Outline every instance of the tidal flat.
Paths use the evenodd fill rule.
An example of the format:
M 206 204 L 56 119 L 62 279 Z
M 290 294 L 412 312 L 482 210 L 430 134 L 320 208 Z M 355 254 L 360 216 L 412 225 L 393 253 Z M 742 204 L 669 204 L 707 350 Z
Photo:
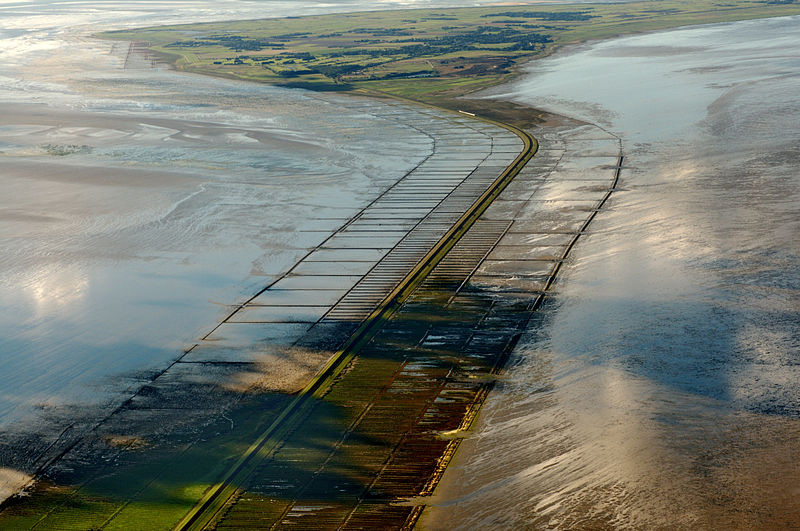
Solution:
M 101 25 L 125 25 L 184 19 L 179 4 L 166 12 L 143 4 L 133 11 L 104 10 L 89 2 L 69 7 L 57 4 L 9 7 L 1 14 L 9 29 L 2 32 L 0 150 L 4 194 L 0 200 L 0 334 L 2 338 L 0 414 L 3 495 L 7 476 L 14 486 L 40 451 L 74 427 L 91 425 L 182 354 L 191 343 L 208 332 L 243 299 L 260 290 L 430 152 L 431 140 L 411 127 L 376 116 L 365 107 L 348 111 L 337 100 L 276 88 L 178 74 L 146 65 L 125 69 L 126 48 L 87 37 Z M 196 19 L 249 13 L 248 6 L 234 2 L 197 9 Z M 315 8 L 304 3 L 284 15 Z
M 584 45 L 529 65 L 523 78 L 494 94 L 602 125 L 624 139 L 626 170 L 608 211 L 599 217 L 517 349 L 503 378 L 485 405 L 477 427 L 446 474 L 421 525 L 428 528 L 554 528 L 787 529 L 800 525 L 798 448 L 796 443 L 800 430 L 800 382 L 797 357 L 800 338 L 800 180 L 796 171 L 800 162 L 800 106 L 796 97 L 800 79 L 797 16 L 669 31 Z M 560 172 L 580 172 L 580 159 L 566 161 Z
M 129 46 L 92 38 L 98 31 L 160 24 L 242 18 L 290 16 L 373 9 L 373 3 L 264 2 L 231 2 L 128 3 L 123 10 L 92 2 L 21 2 L 2 6 L 0 38 L 0 97 L 0 160 L 4 193 L 0 202 L 0 340 L 2 344 L 0 402 L 0 498 L 27 483 L 46 449 L 51 451 L 119 406 L 134 392 L 184 354 L 185 349 L 215 328 L 239 303 L 257 293 L 361 208 L 431 153 L 431 138 L 415 128 L 385 116 L 390 108 L 376 101 L 348 109 L 349 98 L 176 73 L 137 56 L 129 60 Z
M 531 441 L 527 430 L 504 432 L 491 443 L 491 419 L 473 440 L 488 441 L 490 458 L 465 456 L 492 469 L 472 469 L 489 514 L 457 513 L 457 522 L 502 526 L 545 522 L 556 527 L 658 523 L 671 514 L 653 502 L 659 498 L 686 507 L 682 492 L 692 492 L 686 528 L 719 517 L 744 526 L 792 520 L 791 491 L 781 491 L 782 482 L 794 473 L 793 428 L 797 413 L 793 357 L 797 344 L 797 249 L 790 244 L 797 229 L 796 130 L 794 36 L 776 21 L 736 25 L 714 45 L 668 33 L 678 44 L 644 40 L 624 49 L 596 53 L 573 69 L 566 63 L 535 63 L 528 79 L 539 79 L 538 66 L 565 73 L 565 83 L 549 93 L 524 84 L 511 98 L 599 124 L 622 136 L 633 155 L 620 202 L 564 270 L 568 273 L 501 386 L 500 401 L 511 388 L 520 402 L 498 406 L 514 428 L 525 422 L 555 436 Z M 26 54 L 3 56 L 3 74 L 14 81 L 4 85 L 3 161 L 12 198 L 4 208 L 4 341 L 5 409 L 4 466 L 24 457 L 18 435 L 45 428 L 57 439 L 63 420 L 107 412 L 237 304 L 291 265 L 314 243 L 429 152 L 430 138 L 369 113 L 345 111 L 338 98 L 149 69 L 125 69 L 126 48 L 86 39 L 95 26 L 68 35 L 69 59 L 52 53 L 51 36 L 20 26 L 5 35 Z M 537 453 L 556 449 L 555 462 L 580 468 L 588 462 L 598 474 L 565 474 L 548 484 Z M 251 7 L 234 6 L 228 11 L 207 7 L 200 19 L 260 13 Z M 677 56 L 694 58 L 663 76 L 650 70 Z M 564 407 L 541 414 L 540 399 L 552 397 L 554 385 Z M 619 76 L 634 58 L 647 76 Z M 1 470 L 10 485 L 28 479 L 17 470 Z M 745 517 L 707 508 L 748 506 Z M 575 452 L 560 454 L 564 440 L 585 442 Z M 440 504 L 463 509 L 473 493 Z M 133 14 L 124 23 L 148 24 L 157 18 Z M 593 98 L 585 96 L 586 72 L 592 72 Z M 58 68 L 59 58 L 90 73 Z M 688 490 L 673 489 L 667 480 L 647 482 L 660 474 Z M 519 473 L 520 447 L 531 468 Z M 508 504 L 509 491 L 530 502 Z M 182 14 L 172 10 L 162 21 L 178 22 Z M 136 448 L 137 441 L 113 441 L 113 445 Z M 574 500 L 600 500 L 588 509 Z M 580 172 L 580 159 L 563 165 Z M 518 457 L 509 465 L 496 453 Z

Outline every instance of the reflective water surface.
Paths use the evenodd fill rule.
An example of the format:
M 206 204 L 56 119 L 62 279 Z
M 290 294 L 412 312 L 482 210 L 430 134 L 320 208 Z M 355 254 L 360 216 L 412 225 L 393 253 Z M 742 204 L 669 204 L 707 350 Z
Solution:
M 600 124 L 622 136 L 627 156 L 620 190 L 593 224 L 590 236 L 579 243 L 555 290 L 514 355 L 514 360 L 485 407 L 475 434 L 464 442 L 452 468 L 448 470 L 424 522 L 431 528 L 584 529 L 784 529 L 800 527 L 800 237 L 800 58 L 800 17 L 709 26 L 619 39 L 581 47 L 531 65 L 526 76 L 501 95 Z
M 557 289 L 517 353 L 515 364 L 488 404 L 478 434 L 469 441 L 438 495 L 449 527 L 714 527 L 797 527 L 798 489 L 798 259 L 798 19 L 782 19 L 662 33 L 599 44 L 532 65 L 531 75 L 513 87 L 515 98 L 604 125 L 624 136 L 628 161 L 620 192 L 578 248 Z M 378 7 L 460 5 L 464 2 L 125 2 L 0 2 L 0 274 L 0 430 L 11 430 L 77 403 L 113 407 L 142 377 L 163 367 L 239 301 L 279 274 L 349 215 L 429 152 L 430 139 L 416 131 L 368 113 L 348 111 L 338 98 L 145 69 L 123 70 L 126 47 L 89 38 L 94 31 L 152 24 L 316 13 Z M 9 451 L 0 439 L 0 481 L 14 475 L 2 466 Z
M 234 303 L 255 293 L 430 152 L 431 138 L 408 126 L 379 117 L 380 104 L 371 112 L 347 109 L 340 98 L 154 70 L 144 60 L 125 70 L 128 45 L 91 39 L 91 32 L 113 28 L 180 21 L 271 16 L 351 9 L 364 5 L 351 2 L 332 5 L 309 2 L 143 2 L 115 6 L 94 2 L 3 2 L 0 6 L 0 185 L 0 375 L 0 430 L 20 431 L 10 424 L 52 414 L 74 404 L 101 404 L 110 409 L 146 375 L 175 359 L 187 344 L 212 328 Z

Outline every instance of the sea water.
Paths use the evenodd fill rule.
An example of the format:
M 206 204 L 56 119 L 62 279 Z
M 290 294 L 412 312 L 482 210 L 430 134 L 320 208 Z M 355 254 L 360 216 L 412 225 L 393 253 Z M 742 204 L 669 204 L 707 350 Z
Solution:
M 139 61 L 126 65 L 129 44 L 92 39 L 92 32 L 151 24 L 306 14 L 366 7 L 359 3 L 271 2 L 127 2 L 119 5 L 91 2 L 2 2 L 0 14 L 0 230 L 0 430 L 18 430 L 32 419 L 80 407 L 113 408 L 151 372 L 161 370 L 230 312 L 232 306 L 260 290 L 430 152 L 430 138 L 410 127 L 381 117 L 381 106 L 349 110 L 346 99 L 260 85 L 180 74 Z
M 681 29 L 587 44 L 529 65 L 523 78 L 495 94 L 600 125 L 623 138 L 625 158 L 619 189 L 574 250 L 551 296 L 532 323 L 482 413 L 474 434 L 466 440 L 437 492 L 425 523 L 433 528 L 484 529 L 732 529 L 797 528 L 800 522 L 800 256 L 800 17 L 792 17 Z

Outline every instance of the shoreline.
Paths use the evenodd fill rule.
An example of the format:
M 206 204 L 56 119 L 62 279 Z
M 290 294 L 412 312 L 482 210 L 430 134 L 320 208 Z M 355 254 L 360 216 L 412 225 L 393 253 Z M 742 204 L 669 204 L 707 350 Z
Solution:
M 443 471 L 446 466 L 444 463 L 440 465 L 440 471 L 442 471 Z M 399 99 L 395 96 L 388 96 L 395 100 Z M 183 73 L 187 73 L 192 74 L 192 72 L 180 72 Z M 473 415 L 468 418 L 474 418 L 474 415 Z M 477 408 L 473 411 L 478 411 L 476 410 L 480 408 Z M 418 102 L 413 102 L 416 104 L 418 104 Z M 440 474 L 442 472 L 439 472 L 439 473 Z
M 539 121 L 536 110 L 509 102 L 498 102 L 490 109 L 480 109 L 471 103 L 473 95 L 515 82 L 531 62 L 549 57 L 568 49 L 610 39 L 709 24 L 798 15 L 800 6 L 787 5 L 760 7 L 744 2 L 721 8 L 703 4 L 692 10 L 683 2 L 676 0 L 668 4 L 675 12 L 659 18 L 647 14 L 643 4 L 632 2 L 621 4 L 578 4 L 528 5 L 520 7 L 533 18 L 501 20 L 508 12 L 499 7 L 429 8 L 365 11 L 284 18 L 256 19 L 151 27 L 93 34 L 95 38 L 146 42 L 151 53 L 165 57 L 175 70 L 222 78 L 310 90 L 393 95 L 457 111 L 460 105 L 471 105 L 469 112 L 483 111 L 495 119 L 523 127 Z M 532 40 L 544 37 L 527 51 L 500 53 L 501 48 L 466 46 L 457 58 L 459 46 L 436 48 L 438 35 L 450 35 L 450 28 L 477 28 L 477 32 L 496 31 L 510 33 L 508 37 L 491 37 L 490 42 L 506 39 L 528 38 L 526 33 L 519 33 L 520 21 L 536 20 L 536 13 L 547 15 L 557 22 L 529 26 L 545 33 L 529 35 Z M 203 44 L 203 31 L 238 39 L 268 39 L 271 31 L 290 31 L 302 27 L 302 33 L 287 34 L 280 39 L 277 50 L 242 53 L 231 46 L 223 53 L 213 46 Z M 403 47 L 404 42 L 422 42 L 431 49 L 404 59 L 394 49 Z M 415 79 L 405 79 L 409 68 L 431 68 L 430 73 Z M 340 50 L 360 49 L 373 60 L 351 59 Z M 321 24 L 320 28 L 338 28 L 339 33 L 325 34 L 309 32 L 308 24 Z M 407 35 L 411 38 L 386 37 L 374 39 L 358 39 L 359 34 L 370 31 L 377 35 Z M 181 37 L 188 29 L 196 36 L 184 46 Z M 452 32 L 456 40 L 472 31 L 463 29 Z M 361 24 L 376 26 L 383 29 L 348 29 Z M 452 26 L 433 22 L 438 16 Z M 330 74 L 330 68 L 340 68 L 342 74 Z M 290 61 L 279 60 L 283 56 L 296 58 Z M 354 75 L 345 73 L 360 68 Z M 260 58 L 251 53 L 262 53 Z
M 577 46 L 588 45 L 589 41 L 582 43 L 577 43 L 573 46 Z M 232 78 L 228 79 L 233 79 L 237 81 L 250 81 L 248 80 L 238 79 Z M 565 52 L 567 48 L 564 47 L 560 49 L 561 52 Z M 665 31 L 663 30 L 652 30 L 654 32 Z M 194 72 L 181 72 L 184 73 L 194 74 Z M 531 62 L 539 59 L 541 58 L 531 59 Z M 529 62 L 524 64 L 527 65 L 531 63 Z M 490 88 L 485 90 L 492 90 Z M 206 74 L 199 74 L 202 75 L 208 75 Z M 525 65 L 521 65 L 520 68 L 523 66 Z M 392 97 L 397 97 L 395 96 L 389 96 Z M 678 27 L 674 29 L 679 29 Z M 640 32 L 636 34 L 641 34 Z M 623 35 L 619 37 L 624 37 Z M 518 75 L 523 75 L 522 73 Z M 502 86 L 501 84 L 497 86 Z M 556 51 L 553 52 L 556 53 Z M 605 40 L 607 39 L 602 39 Z

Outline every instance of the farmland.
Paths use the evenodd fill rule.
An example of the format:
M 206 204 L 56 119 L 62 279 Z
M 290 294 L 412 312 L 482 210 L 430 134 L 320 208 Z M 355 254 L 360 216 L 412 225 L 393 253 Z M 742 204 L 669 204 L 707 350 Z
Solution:
M 628 34 L 695 24 L 749 19 L 800 13 L 800 4 L 744 0 L 722 3 L 711 0 L 668 0 L 617 4 L 591 4 L 384 11 L 168 26 L 101 33 L 100 37 L 145 43 L 151 50 L 181 71 L 325 91 L 363 91 L 404 97 L 452 108 L 470 106 L 453 99 L 476 90 L 508 81 L 523 62 L 550 54 L 564 45 Z

